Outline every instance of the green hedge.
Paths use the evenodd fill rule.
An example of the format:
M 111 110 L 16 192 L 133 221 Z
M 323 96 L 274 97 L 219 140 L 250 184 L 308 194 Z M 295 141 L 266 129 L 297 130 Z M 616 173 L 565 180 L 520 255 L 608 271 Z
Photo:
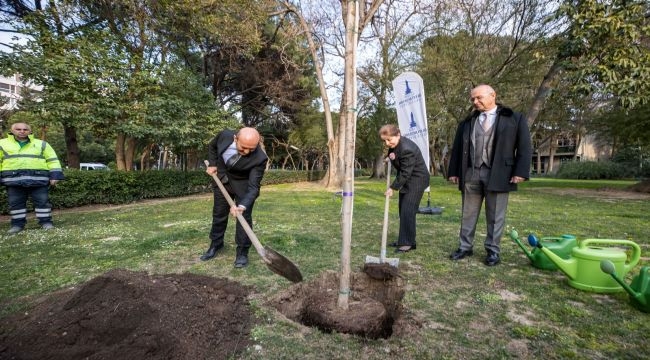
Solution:
M 601 161 L 597 162 L 591 161 L 585 161 L 581 162 L 566 162 L 562 164 L 555 177 L 566 179 L 585 179 L 589 180 L 608 179 L 623 179 L 633 176 L 628 168 L 620 164 L 607 161 Z
M 59 182 L 56 187 L 50 188 L 50 201 L 54 208 L 71 208 L 85 205 L 102 204 L 122 204 L 144 199 L 177 197 L 211 191 L 211 178 L 203 171 L 176 171 L 170 170 L 135 172 L 113 171 L 93 171 L 65 170 L 66 180 Z M 297 171 L 269 170 L 264 176 L 262 185 L 319 180 L 325 175 L 324 171 L 317 172 Z M 6 199 L 6 188 L 0 185 L 0 214 L 8 214 L 8 205 Z

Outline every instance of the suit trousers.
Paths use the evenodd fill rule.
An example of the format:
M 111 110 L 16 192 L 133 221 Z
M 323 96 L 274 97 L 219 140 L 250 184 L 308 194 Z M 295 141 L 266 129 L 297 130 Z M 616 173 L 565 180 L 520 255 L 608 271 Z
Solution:
M 409 191 L 405 193 L 399 192 L 399 214 L 400 222 L 399 227 L 398 246 L 416 246 L 416 217 L 417 213 L 424 189 L 409 189 Z
M 211 243 L 210 247 L 222 248 L 224 244 L 224 237 L 227 227 L 230 214 L 230 206 L 224 196 L 216 186 L 213 190 L 214 195 L 214 199 L 212 215 L 213 217 L 211 230 L 209 236 Z M 235 230 L 235 239 L 237 246 L 237 255 L 247 255 L 250 247 L 252 243 L 238 220 Z M 244 211 L 242 216 L 253 229 L 252 212 L 254 203 Z M 237 202 L 237 197 L 228 184 L 224 184 L 224 186 L 232 198 Z
M 461 250 L 472 250 L 476 230 L 476 226 L 483 202 L 485 202 L 485 213 L 487 229 L 487 233 L 484 244 L 485 249 L 489 252 L 500 254 L 500 242 L 504 229 L 509 192 L 494 192 L 486 190 L 490 172 L 490 169 L 482 165 L 479 169 L 475 168 L 467 169 L 468 179 L 465 183 L 462 198 L 462 217 L 460 233 L 459 237 Z

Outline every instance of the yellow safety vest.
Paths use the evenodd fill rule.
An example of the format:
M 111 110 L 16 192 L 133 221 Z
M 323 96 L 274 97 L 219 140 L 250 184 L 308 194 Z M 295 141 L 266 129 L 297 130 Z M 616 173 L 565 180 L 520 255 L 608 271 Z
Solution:
M 0 183 L 7 186 L 20 186 L 31 187 L 48 185 L 50 180 L 63 180 L 64 176 L 62 170 L 61 165 L 54 150 L 47 142 L 34 138 L 33 135 L 29 135 L 29 142 L 21 147 L 20 143 L 16 140 L 13 134 L 9 134 L 5 139 L 0 140 Z

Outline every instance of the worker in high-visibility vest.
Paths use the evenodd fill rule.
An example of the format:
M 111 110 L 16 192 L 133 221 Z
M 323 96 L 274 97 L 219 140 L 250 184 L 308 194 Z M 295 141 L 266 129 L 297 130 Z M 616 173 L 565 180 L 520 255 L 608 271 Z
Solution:
M 53 229 L 51 205 L 49 201 L 49 187 L 64 179 L 60 162 L 53 148 L 46 141 L 35 139 L 31 132 L 31 127 L 25 123 L 14 123 L 11 128 L 11 133 L 4 139 L 0 140 L 0 184 L 7 186 L 8 201 L 11 219 L 11 226 L 7 233 L 12 234 L 18 233 L 24 229 L 27 218 L 27 198 L 31 197 L 37 219 L 42 228 L 46 230 Z

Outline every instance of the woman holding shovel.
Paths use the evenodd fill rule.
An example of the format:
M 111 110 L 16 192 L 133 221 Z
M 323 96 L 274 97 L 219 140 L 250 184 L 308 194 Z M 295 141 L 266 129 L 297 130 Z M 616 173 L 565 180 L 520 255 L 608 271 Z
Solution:
M 385 196 L 392 196 L 394 190 L 399 191 L 399 211 L 400 223 L 398 240 L 391 245 L 397 247 L 396 253 L 404 253 L 416 249 L 416 216 L 424 191 L 429 185 L 429 174 L 427 166 L 417 144 L 406 137 L 402 137 L 399 128 L 391 123 L 380 127 L 379 136 L 388 148 L 388 158 L 392 165 L 397 171 L 396 178 L 385 192 Z

